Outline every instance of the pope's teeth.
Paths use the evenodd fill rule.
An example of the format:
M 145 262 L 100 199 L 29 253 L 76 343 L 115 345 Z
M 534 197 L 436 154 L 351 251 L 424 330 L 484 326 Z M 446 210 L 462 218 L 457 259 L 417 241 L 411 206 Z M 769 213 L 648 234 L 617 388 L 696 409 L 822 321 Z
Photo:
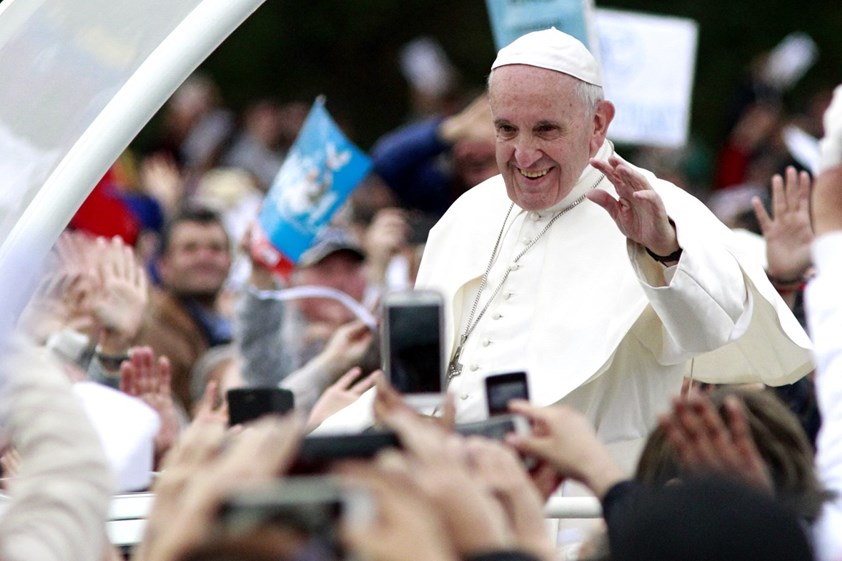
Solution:
M 520 170 L 521 174 L 526 177 L 529 178 L 536 178 L 541 177 L 547 174 L 549 170 L 544 170 L 536 172 L 529 172 L 525 170 Z

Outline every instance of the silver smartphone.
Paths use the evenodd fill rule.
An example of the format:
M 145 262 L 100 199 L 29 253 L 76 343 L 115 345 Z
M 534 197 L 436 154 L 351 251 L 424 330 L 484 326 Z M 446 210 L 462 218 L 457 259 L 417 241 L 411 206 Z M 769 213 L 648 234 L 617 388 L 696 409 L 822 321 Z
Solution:
M 382 353 L 385 374 L 392 386 L 402 393 L 410 405 L 421 410 L 437 407 L 442 403 L 445 371 L 444 362 L 444 335 L 443 300 L 439 292 L 427 290 L 414 290 L 387 293 L 383 301 L 382 340 Z

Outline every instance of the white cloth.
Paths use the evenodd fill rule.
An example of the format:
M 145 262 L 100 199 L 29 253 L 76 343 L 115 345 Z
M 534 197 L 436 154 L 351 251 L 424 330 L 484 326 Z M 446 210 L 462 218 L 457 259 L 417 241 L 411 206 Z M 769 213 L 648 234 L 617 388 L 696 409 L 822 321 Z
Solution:
M 605 210 L 586 200 L 557 220 L 522 258 L 468 340 L 462 355 L 463 374 L 454 379 L 448 390 L 456 393 L 459 422 L 485 417 L 484 377 L 495 371 L 527 370 L 532 403 L 543 406 L 561 401 L 583 412 L 594 424 L 601 439 L 618 449 L 618 459 L 629 468 L 658 413 L 666 410 L 684 375 L 712 383 L 744 383 L 761 381 L 773 385 L 792 383 L 812 369 L 809 338 L 769 282 L 759 260 L 751 258 L 732 234 L 697 198 L 641 169 L 663 200 L 668 214 L 673 219 L 683 253 L 678 265 L 667 269 L 649 257 L 641 246 L 627 241 Z M 415 286 L 440 290 L 445 300 L 447 356 L 454 353 L 510 203 L 501 176 L 496 176 L 464 193 L 431 231 Z M 526 212 L 515 206 L 509 219 L 499 256 L 491 271 L 478 311 L 493 292 L 505 266 L 537 235 L 555 210 L 563 209 L 591 188 L 601 173 L 588 166 L 569 195 L 548 211 Z M 320 431 L 336 432 L 365 425 L 366 406 L 354 404 L 326 421 Z M 596 156 L 605 160 L 613 148 L 607 142 Z M 614 194 L 613 186 L 604 178 L 598 186 Z
M 842 232 L 838 231 L 818 237 L 812 247 L 813 261 L 817 274 L 807 288 L 805 303 L 807 316 L 815 347 L 816 367 L 816 393 L 822 416 L 822 427 L 818 435 L 816 463 L 820 479 L 827 489 L 842 495 L 842 291 Z M 821 517 L 814 526 L 816 554 L 819 561 L 842 560 L 842 498 L 837 497 L 834 501 L 827 503 Z
M 462 355 L 463 372 L 450 386 L 458 395 L 459 421 L 477 418 L 484 413 L 482 381 L 490 371 L 527 369 L 533 403 L 547 405 L 563 400 L 589 416 L 605 442 L 627 441 L 645 436 L 671 395 L 678 392 L 683 374 L 707 382 L 763 382 L 776 385 L 794 381 L 812 369 L 808 337 L 766 278 L 762 266 L 739 250 L 730 230 L 720 223 L 696 198 L 640 169 L 663 199 L 668 214 L 674 220 L 683 255 L 678 265 L 666 270 L 639 246 L 626 240 L 605 210 L 587 200 L 557 220 L 550 230 L 525 254 L 470 338 Z M 510 202 L 500 175 L 470 190 L 458 200 L 431 231 L 418 276 L 417 287 L 439 289 L 445 296 L 449 355 L 454 352 Z M 531 213 L 515 207 L 502 246 L 501 256 L 492 268 L 484 298 L 491 294 L 503 267 L 540 231 L 550 212 Z M 589 189 L 601 174 L 589 166 L 571 193 L 551 210 L 562 209 Z M 612 149 L 607 142 L 596 157 L 605 159 Z M 613 193 L 613 186 L 604 179 L 598 187 Z
M 577 38 L 553 28 L 527 33 L 501 49 L 491 67 L 492 71 L 501 66 L 520 64 L 543 68 L 570 75 L 584 82 L 599 86 L 603 85 L 598 62 L 588 50 Z
M 105 453 L 116 479 L 117 491 L 121 493 L 148 489 L 152 482 L 152 477 L 155 439 L 160 427 L 160 418 L 157 412 L 140 399 L 95 382 L 84 381 L 75 383 L 72 390 L 81 403 L 99 437 Z
M 824 138 L 820 141 L 820 171 L 826 170 L 842 164 L 842 84 L 835 88 L 833 97 L 830 105 L 824 115 L 823 121 L 825 134 Z

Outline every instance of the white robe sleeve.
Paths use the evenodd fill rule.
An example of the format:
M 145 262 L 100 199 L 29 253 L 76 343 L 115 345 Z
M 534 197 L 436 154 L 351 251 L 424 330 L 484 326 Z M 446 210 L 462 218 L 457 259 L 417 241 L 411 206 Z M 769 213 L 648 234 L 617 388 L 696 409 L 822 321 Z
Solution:
M 737 260 L 723 248 L 715 244 L 704 245 L 681 242 L 683 252 L 678 264 L 667 268 L 652 259 L 641 245 L 629 242 L 629 253 L 634 267 L 649 302 L 661 321 L 662 331 L 651 336 L 662 339 L 657 346 L 661 360 L 665 363 L 675 363 L 687 360 L 698 354 L 711 351 L 737 339 L 746 332 L 752 313 L 752 296 Z M 645 341 L 651 349 L 653 341 Z

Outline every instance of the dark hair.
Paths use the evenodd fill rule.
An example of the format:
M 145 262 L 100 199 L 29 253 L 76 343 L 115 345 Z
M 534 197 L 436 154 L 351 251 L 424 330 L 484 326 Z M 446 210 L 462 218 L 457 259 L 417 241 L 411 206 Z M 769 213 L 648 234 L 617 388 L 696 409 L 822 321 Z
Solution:
M 781 401 L 769 390 L 750 390 L 730 388 L 722 388 L 710 394 L 710 399 L 724 420 L 727 416 L 723 403 L 727 395 L 736 395 L 743 403 L 752 437 L 772 479 L 776 495 L 782 501 L 792 506 L 799 516 L 810 522 L 816 521 L 824 503 L 833 495 L 824 489 L 816 476 L 812 446 L 798 420 Z M 663 486 L 671 480 L 683 477 L 684 473 L 679 463 L 675 451 L 659 426 L 650 434 L 638 464 L 635 478 L 643 483 L 655 486 Z
M 759 558 L 768 561 L 808 561 L 814 558 L 807 537 L 796 513 L 774 498 L 739 483 L 719 478 L 689 478 L 681 484 L 657 488 L 645 488 L 624 507 L 625 516 L 614 518 L 608 529 L 612 559 L 616 561 L 711 561 L 752 561 Z
M 168 221 L 163 230 L 160 240 L 159 255 L 166 255 L 170 247 L 172 239 L 172 235 L 176 227 L 182 223 L 189 222 L 205 225 L 219 225 L 228 240 L 228 232 L 219 214 L 216 212 L 207 208 L 195 206 L 196 207 L 186 207 L 180 211 Z

